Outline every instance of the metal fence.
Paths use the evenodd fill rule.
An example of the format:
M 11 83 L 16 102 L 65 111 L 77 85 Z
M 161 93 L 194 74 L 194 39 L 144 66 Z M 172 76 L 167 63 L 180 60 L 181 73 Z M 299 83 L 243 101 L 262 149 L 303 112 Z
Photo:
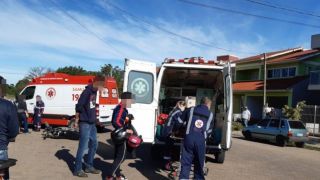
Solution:
M 320 106 L 318 105 L 306 105 L 308 106 L 304 107 L 302 112 L 301 113 L 302 116 L 301 121 L 303 121 L 306 125 L 307 128 L 310 133 L 315 134 L 320 134 L 319 128 L 320 122 Z

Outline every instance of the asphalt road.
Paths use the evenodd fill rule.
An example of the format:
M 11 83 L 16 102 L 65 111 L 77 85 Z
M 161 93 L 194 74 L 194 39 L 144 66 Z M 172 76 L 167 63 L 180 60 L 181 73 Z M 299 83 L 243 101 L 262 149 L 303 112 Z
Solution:
M 291 147 L 278 147 L 272 144 L 247 141 L 237 137 L 233 139 L 232 149 L 226 155 L 226 159 L 224 164 L 218 164 L 211 162 L 212 158 L 209 156 L 207 165 L 209 169 L 209 174 L 206 179 L 224 179 L 228 180 L 239 179 L 310 179 L 320 179 L 320 152 L 316 151 Z M 78 142 L 74 140 L 60 139 L 52 139 L 42 140 L 40 133 L 34 132 L 26 135 L 21 134 L 17 137 L 16 142 L 9 145 L 9 156 L 18 159 L 17 165 L 10 169 L 11 179 L 16 180 L 57 180 L 55 179 L 67 180 L 80 179 L 72 176 L 73 163 L 75 154 L 77 149 Z M 136 160 L 130 159 L 125 161 L 122 166 L 123 172 L 130 180 L 155 179 L 153 180 L 163 179 L 167 179 L 167 173 L 163 171 L 159 170 L 159 162 L 151 160 L 149 152 L 150 146 L 144 146 L 138 150 L 138 157 Z M 99 135 L 99 146 L 96 157 L 95 164 L 97 168 L 103 171 L 103 175 L 89 175 L 89 179 L 102 179 L 108 171 L 113 158 L 113 149 L 109 142 L 105 141 L 109 138 L 110 133 L 103 133 Z

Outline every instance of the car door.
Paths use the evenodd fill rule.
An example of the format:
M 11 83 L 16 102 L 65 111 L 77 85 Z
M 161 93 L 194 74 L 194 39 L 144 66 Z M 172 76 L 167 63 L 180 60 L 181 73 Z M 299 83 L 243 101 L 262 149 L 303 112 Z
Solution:
M 223 70 L 224 80 L 224 108 L 225 112 L 223 129 L 221 145 L 223 149 L 229 149 L 231 146 L 232 123 L 233 105 L 233 100 L 232 81 L 231 67 L 230 63 L 228 63 L 224 66 Z
M 27 86 L 26 88 L 22 90 L 20 94 L 25 96 L 27 107 L 27 109 L 29 113 L 33 113 L 34 111 L 35 101 L 36 103 L 35 96 L 36 86 Z
M 266 129 L 270 121 L 269 119 L 264 119 L 260 121 L 256 126 L 252 132 L 252 136 L 256 138 L 262 139 L 266 139 Z
M 129 59 L 125 59 L 125 69 L 123 91 L 129 91 L 135 95 L 135 101 L 132 105 L 128 110 L 135 118 L 133 124 L 137 131 L 139 135 L 142 135 L 144 142 L 152 143 L 154 140 L 156 121 L 156 116 L 157 104 L 155 96 L 156 89 L 156 64 L 154 63 Z
M 275 142 L 276 138 L 276 137 L 280 132 L 280 119 L 271 119 L 269 124 L 267 128 L 265 133 L 268 135 L 266 137 L 267 139 L 268 140 Z

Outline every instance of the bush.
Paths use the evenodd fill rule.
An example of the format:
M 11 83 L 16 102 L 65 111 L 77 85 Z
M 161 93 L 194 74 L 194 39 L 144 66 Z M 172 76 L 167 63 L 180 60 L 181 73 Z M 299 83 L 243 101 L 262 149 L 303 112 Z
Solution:
M 243 129 L 243 125 L 239 122 L 233 122 L 232 125 L 232 130 L 235 131 L 241 131 Z
M 290 107 L 287 105 L 286 105 L 282 108 L 282 112 L 286 118 L 287 117 L 288 119 L 295 120 L 300 120 L 301 118 L 301 112 L 302 112 L 304 107 L 306 106 L 305 101 L 301 101 L 299 102 L 298 102 L 295 108 Z

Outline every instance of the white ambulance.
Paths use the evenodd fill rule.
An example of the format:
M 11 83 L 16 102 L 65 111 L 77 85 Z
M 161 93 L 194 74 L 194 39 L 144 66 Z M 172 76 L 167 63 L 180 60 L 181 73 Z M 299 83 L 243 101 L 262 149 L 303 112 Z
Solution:
M 78 101 L 82 92 L 89 83 L 92 83 L 94 76 L 74 76 L 61 73 L 48 73 L 43 76 L 35 78 L 22 90 L 20 94 L 25 95 L 26 99 L 27 107 L 28 111 L 31 115 L 31 117 L 28 119 L 29 123 L 32 123 L 32 113 L 34 112 L 34 107 L 36 103 L 36 96 L 40 95 L 45 105 L 44 112 L 42 118 L 42 123 L 46 122 L 52 125 L 63 126 L 70 125 L 71 120 L 75 117 L 75 106 Z M 117 85 L 115 79 L 111 77 L 107 77 L 105 81 L 105 87 L 102 93 L 97 95 L 97 115 L 99 122 L 97 123 L 98 127 L 102 127 L 107 124 L 111 122 L 111 118 L 113 109 L 118 103 L 118 98 Z
M 215 115 L 214 138 L 207 143 L 207 153 L 211 153 L 215 155 L 216 162 L 223 163 L 226 151 L 231 147 L 231 133 L 233 107 L 232 96 L 231 63 L 220 63 L 213 61 L 207 61 L 202 58 L 187 58 L 185 59 L 166 59 L 159 69 L 155 63 L 137 60 L 125 59 L 125 70 L 123 91 L 128 91 L 135 94 L 135 102 L 128 111 L 136 117 L 133 123 L 139 134 L 141 134 L 145 143 L 152 143 L 151 153 L 155 157 L 159 156 L 159 152 L 160 146 L 164 143 L 157 139 L 157 118 L 159 114 L 170 112 L 177 101 L 187 98 L 195 101 L 194 104 L 199 104 L 201 97 L 206 96 L 213 100 L 213 104 L 211 110 Z

